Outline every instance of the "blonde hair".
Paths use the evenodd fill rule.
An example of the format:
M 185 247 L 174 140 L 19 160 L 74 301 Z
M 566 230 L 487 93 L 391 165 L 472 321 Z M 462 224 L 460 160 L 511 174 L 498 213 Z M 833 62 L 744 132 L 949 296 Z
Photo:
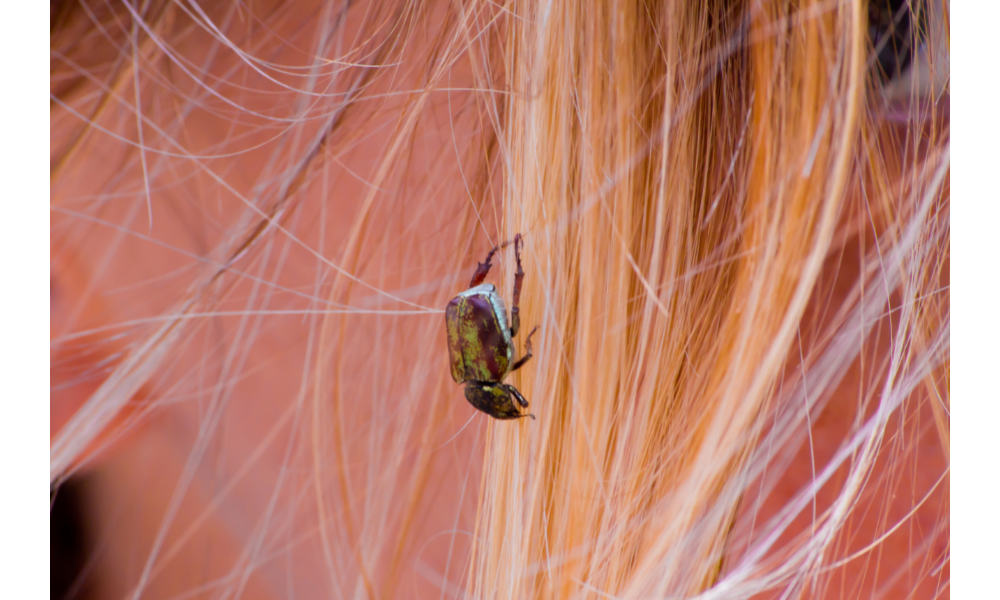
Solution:
M 949 128 L 941 108 L 947 59 L 925 50 L 907 82 L 886 83 L 873 74 L 865 2 L 552 2 L 415 3 L 226 5 L 155 2 L 112 9 L 83 2 L 53 26 L 53 291 L 63 299 L 53 310 L 53 415 L 65 402 L 65 423 L 53 421 L 52 482 L 81 471 L 93 473 L 93 498 L 155 498 L 93 513 L 106 538 L 105 557 L 142 557 L 103 589 L 121 595 L 392 597 L 436 593 L 477 598 L 845 596 L 906 590 L 929 598 L 947 587 Z M 523 233 L 522 331 L 539 324 L 531 362 L 509 378 L 528 398 L 538 421 L 497 422 L 473 411 L 448 375 L 441 310 L 490 247 Z M 946 48 L 946 6 L 931 2 L 935 22 L 914 34 Z M 501 250 L 492 278 L 507 297 L 513 271 L 511 248 Z

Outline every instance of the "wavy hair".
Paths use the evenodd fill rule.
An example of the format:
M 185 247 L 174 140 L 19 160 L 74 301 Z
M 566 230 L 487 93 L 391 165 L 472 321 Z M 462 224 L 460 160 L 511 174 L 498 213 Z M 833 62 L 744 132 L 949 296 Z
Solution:
M 871 0 L 436 2 L 200 2 L 67 0 L 53 4 L 51 42 L 52 419 L 51 481 L 83 480 L 90 557 L 71 594 L 131 598 L 413 597 L 558 598 L 940 597 L 948 595 L 949 356 L 949 155 L 947 3 Z M 532 361 L 511 376 L 538 420 L 497 421 L 473 410 L 449 376 L 442 312 L 489 248 L 523 234 L 522 331 L 538 325 Z M 512 246 L 499 251 L 490 279 L 509 300 L 514 266 Z

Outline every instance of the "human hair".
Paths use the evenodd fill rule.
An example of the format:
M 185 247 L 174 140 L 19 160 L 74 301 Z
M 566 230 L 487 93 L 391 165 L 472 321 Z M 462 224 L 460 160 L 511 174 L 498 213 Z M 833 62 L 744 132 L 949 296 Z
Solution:
M 83 480 L 90 564 L 69 592 L 104 597 L 367 597 L 572 598 L 935 597 L 948 594 L 949 355 L 949 168 L 947 3 L 870 0 L 439 2 L 238 2 L 66 0 L 52 7 L 52 416 L 51 478 L 55 492 L 68 480 Z M 490 250 L 519 235 L 524 274 L 516 349 L 537 324 L 531 361 L 506 379 L 528 399 L 534 419 L 495 420 L 471 407 L 449 374 L 443 310 Z M 516 246 L 498 248 L 488 280 L 510 302 Z

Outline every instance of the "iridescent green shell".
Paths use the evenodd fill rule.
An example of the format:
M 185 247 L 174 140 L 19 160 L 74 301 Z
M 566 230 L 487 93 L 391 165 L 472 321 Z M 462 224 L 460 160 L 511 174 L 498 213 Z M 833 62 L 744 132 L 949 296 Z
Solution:
M 513 355 L 513 346 L 506 318 L 506 309 L 493 284 L 484 284 L 461 293 L 451 300 L 446 308 L 445 314 L 451 373 L 454 380 L 459 383 L 468 381 L 485 382 L 501 382 L 507 373 Z

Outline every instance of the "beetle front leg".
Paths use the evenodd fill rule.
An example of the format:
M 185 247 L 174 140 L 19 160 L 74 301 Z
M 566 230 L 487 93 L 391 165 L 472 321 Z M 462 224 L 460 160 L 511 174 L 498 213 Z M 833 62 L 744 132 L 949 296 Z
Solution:
M 523 396 L 515 387 L 509 384 L 501 384 L 502 387 L 510 393 L 522 408 L 528 408 L 529 403 Z M 520 414 L 518 418 L 529 417 L 533 420 L 537 418 L 531 413 Z
M 519 359 L 508 369 L 508 373 L 519 369 L 533 356 L 532 349 L 531 338 L 537 331 L 539 327 L 537 325 L 528 335 L 525 346 L 525 354 Z
M 513 385 L 507 384 L 501 384 L 501 386 L 511 394 L 521 407 L 526 408 L 530 405 L 524 397 Z

